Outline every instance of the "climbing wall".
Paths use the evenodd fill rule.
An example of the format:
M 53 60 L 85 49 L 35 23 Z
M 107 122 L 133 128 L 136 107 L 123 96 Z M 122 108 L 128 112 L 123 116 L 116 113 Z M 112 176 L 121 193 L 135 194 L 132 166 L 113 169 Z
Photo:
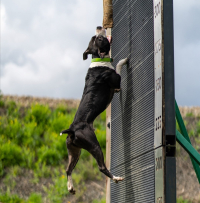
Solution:
M 110 156 L 111 160 L 110 169 L 113 175 L 125 177 L 125 180 L 117 184 L 111 181 L 110 186 L 110 199 L 112 203 L 129 203 L 133 202 L 138 203 L 156 202 L 159 203 L 167 202 L 165 196 L 167 191 L 166 186 L 166 157 L 174 158 L 174 142 L 175 129 L 174 125 L 175 121 L 173 118 L 174 111 L 166 112 L 165 103 L 167 106 L 173 105 L 174 91 L 170 91 L 170 104 L 165 101 L 165 83 L 169 78 L 165 82 L 165 68 L 168 64 L 163 61 L 170 56 L 165 56 L 164 50 L 163 19 L 164 14 L 163 10 L 164 4 L 162 0 L 113 0 L 113 19 L 114 25 L 112 29 L 112 36 L 113 40 L 112 47 L 112 58 L 114 58 L 113 66 L 116 66 L 117 62 L 124 58 L 129 58 L 129 64 L 123 67 L 121 77 L 121 91 L 115 94 L 111 106 L 111 147 Z M 165 129 L 166 121 L 172 128 L 172 134 L 170 143 L 166 141 L 166 134 Z M 173 80 L 173 67 L 166 72 L 166 76 L 170 74 Z M 172 145 L 171 154 L 166 150 L 168 144 Z M 172 119 L 169 123 L 164 116 L 172 116 Z M 175 200 L 170 199 L 171 203 Z M 175 163 L 173 158 L 173 164 Z

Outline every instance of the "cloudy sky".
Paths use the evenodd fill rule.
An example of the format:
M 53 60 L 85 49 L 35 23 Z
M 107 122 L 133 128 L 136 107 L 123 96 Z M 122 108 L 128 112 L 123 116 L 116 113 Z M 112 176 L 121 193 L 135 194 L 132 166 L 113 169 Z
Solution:
M 91 60 L 82 61 L 82 55 L 86 48 L 91 37 L 94 33 L 94 30 L 97 25 L 102 25 L 103 11 L 103 5 L 102 0 L 75 0 L 71 1 L 67 0 L 19 0 L 15 1 L 11 0 L 1 0 L 1 59 L 0 88 L 4 94 L 25 95 L 40 96 L 59 98 L 81 98 L 84 85 L 84 79 Z M 200 74 L 199 62 L 200 54 L 200 30 L 199 26 L 200 12 L 200 0 L 174 0 L 175 50 L 175 64 L 176 98 L 179 105 L 200 106 L 200 82 L 199 78 Z

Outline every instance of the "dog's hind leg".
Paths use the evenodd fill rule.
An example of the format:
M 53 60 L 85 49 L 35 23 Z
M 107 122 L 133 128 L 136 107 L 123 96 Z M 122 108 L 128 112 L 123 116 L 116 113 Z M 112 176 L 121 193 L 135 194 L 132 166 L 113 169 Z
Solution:
M 75 194 L 75 191 L 73 186 L 72 177 L 71 175 L 73 170 L 77 163 L 79 159 L 81 152 L 81 148 L 74 146 L 72 142 L 73 142 L 73 141 L 70 136 L 71 135 L 68 135 L 67 140 L 68 157 L 68 166 L 66 171 L 67 175 L 68 182 L 67 183 L 68 187 L 68 191 L 73 194 Z
M 124 178 L 122 177 L 117 177 L 112 175 L 107 168 L 104 162 L 104 159 L 102 151 L 100 147 L 101 146 L 96 146 L 96 147 L 89 151 L 93 156 L 96 160 L 98 164 L 99 170 L 114 181 L 115 183 L 119 183 L 117 182 L 124 180 Z
M 92 155 L 96 160 L 98 164 L 99 170 L 107 176 L 117 183 L 119 181 L 121 181 L 125 178 L 120 177 L 116 177 L 112 175 L 106 167 L 106 166 L 104 162 L 104 157 L 98 141 L 94 132 L 91 128 L 92 127 L 87 127 L 83 130 L 76 131 L 75 136 L 75 140 L 74 138 L 73 143 L 77 146 L 86 150 L 90 153 L 92 154 Z

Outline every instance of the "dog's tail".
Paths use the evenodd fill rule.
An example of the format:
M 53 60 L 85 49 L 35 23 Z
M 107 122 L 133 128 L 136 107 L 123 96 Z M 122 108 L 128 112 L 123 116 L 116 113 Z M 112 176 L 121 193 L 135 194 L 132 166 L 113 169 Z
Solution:
M 76 124 L 72 123 L 69 128 L 70 129 L 64 130 L 60 133 L 60 137 L 62 134 L 69 134 L 74 135 L 77 130 L 83 129 L 87 126 L 91 126 L 87 123 L 85 122 L 81 122 L 77 123 L 74 123 Z
M 60 136 L 63 134 L 72 134 L 74 132 L 72 130 L 68 129 L 67 130 L 63 130 L 60 134 Z

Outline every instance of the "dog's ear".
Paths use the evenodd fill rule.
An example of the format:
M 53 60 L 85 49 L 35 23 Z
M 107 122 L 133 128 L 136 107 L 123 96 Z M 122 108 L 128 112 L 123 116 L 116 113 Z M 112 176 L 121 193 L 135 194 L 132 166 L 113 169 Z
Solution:
M 84 53 L 83 54 L 83 60 L 86 60 L 88 58 L 88 54 L 92 54 L 94 52 L 92 52 L 94 44 L 94 43 L 96 36 L 93 36 L 90 41 L 88 47 Z
M 89 46 L 83 54 L 83 60 L 86 60 L 88 58 L 89 50 Z

